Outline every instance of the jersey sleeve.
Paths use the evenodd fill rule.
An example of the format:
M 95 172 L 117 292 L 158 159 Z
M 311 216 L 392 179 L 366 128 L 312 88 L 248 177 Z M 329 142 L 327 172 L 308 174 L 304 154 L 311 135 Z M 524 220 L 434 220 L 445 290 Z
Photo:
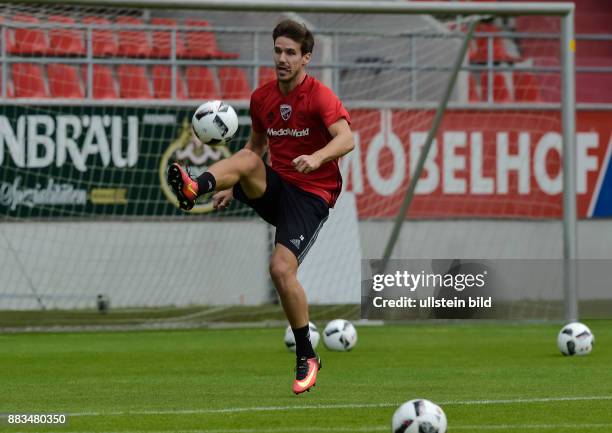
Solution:
M 252 130 L 257 133 L 265 133 L 265 128 L 261 120 L 260 114 L 261 108 L 260 110 L 260 105 L 257 101 L 256 94 L 255 92 L 251 97 L 250 103 L 250 107 L 249 111 L 250 113 L 252 126 Z
M 351 119 L 347 111 L 338 97 L 334 94 L 332 90 L 324 86 L 321 85 L 317 93 L 317 99 L 316 104 L 321 118 L 327 129 L 330 126 L 340 119 L 345 118 L 350 125 Z

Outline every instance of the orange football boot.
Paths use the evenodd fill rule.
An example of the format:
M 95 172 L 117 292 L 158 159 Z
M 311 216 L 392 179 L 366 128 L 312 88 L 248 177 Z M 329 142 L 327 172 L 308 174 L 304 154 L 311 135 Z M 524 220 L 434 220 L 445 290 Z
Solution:
M 190 176 L 178 163 L 172 163 L 168 170 L 167 177 L 168 183 L 172 189 L 178 200 L 179 206 L 182 210 L 189 211 L 194 207 L 196 198 L 198 197 L 198 185 L 196 181 L 190 177 Z
M 301 357 L 297 359 L 296 374 L 296 378 L 293 384 L 293 391 L 296 395 L 308 391 L 315 386 L 318 372 L 322 367 L 322 363 L 320 358 L 318 356 L 311 358 Z

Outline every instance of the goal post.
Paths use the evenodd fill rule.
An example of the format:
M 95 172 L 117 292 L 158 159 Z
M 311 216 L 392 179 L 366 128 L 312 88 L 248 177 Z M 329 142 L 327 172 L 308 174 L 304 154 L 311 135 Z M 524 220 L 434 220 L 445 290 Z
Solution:
M 287 13 L 309 22 L 325 48 L 314 53 L 310 71 L 319 78 L 328 81 L 348 107 L 355 125 L 356 150 L 341 161 L 345 183 L 344 202 L 339 202 L 334 233 L 322 233 L 301 270 L 310 299 L 319 304 L 358 304 L 360 259 L 414 258 L 405 243 L 420 236 L 419 245 L 438 244 L 434 258 L 444 258 L 443 236 L 457 218 L 457 226 L 475 231 L 469 220 L 485 219 L 490 234 L 499 220 L 514 233 L 521 218 L 562 219 L 559 241 L 553 228 L 548 239 L 564 261 L 561 301 L 565 320 L 578 319 L 577 275 L 577 186 L 587 174 L 577 172 L 573 3 L 366 1 L 126 0 L 68 0 L 62 3 L 41 0 L 12 2 L 7 15 L 40 14 L 43 31 L 54 27 L 49 18 L 59 12 L 74 18 L 76 23 L 59 25 L 85 31 L 85 55 L 72 56 L 8 53 L 8 31 L 21 28 L 35 28 L 36 24 L 6 20 L 3 29 L 1 123 L 2 195 L 11 191 L 13 201 L 4 205 L 0 228 L 0 263 L 11 270 L 3 288 L 0 309 L 87 308 L 98 293 L 110 294 L 111 304 L 127 307 L 188 307 L 206 305 L 196 317 L 223 320 L 234 305 L 270 305 L 276 298 L 266 273 L 270 242 L 268 228 L 247 208 L 234 205 L 226 214 L 211 214 L 210 203 L 199 204 L 194 215 L 182 215 L 173 208 L 161 166 L 173 160 L 189 164 L 198 173 L 244 144 L 249 131 L 248 96 L 224 97 L 239 110 L 242 127 L 229 149 L 204 148 L 190 141 L 188 115 L 202 100 L 190 95 L 188 68 L 204 66 L 219 73 L 214 79 L 220 86 L 230 75 L 223 67 L 243 69 L 252 90 L 272 61 L 264 41 L 269 39 L 272 24 Z M 489 59 L 476 66 L 468 66 L 463 52 L 471 50 L 471 35 L 483 18 L 552 17 L 560 21 L 559 52 L 550 53 L 555 65 L 522 65 L 520 71 L 541 71 L 540 89 L 555 95 L 551 99 L 497 101 L 496 76 L 513 75 L 513 68 L 491 57 L 496 36 L 486 35 Z M 220 42 L 219 58 L 179 56 L 176 40 L 194 30 L 180 24 L 172 30 L 167 58 L 93 54 L 92 34 L 106 26 L 83 21 L 86 15 L 106 14 L 112 31 L 166 32 L 165 18 L 210 20 Z M 42 66 L 56 61 L 83 68 L 84 97 L 73 99 L 8 96 L 18 82 L 12 65 L 26 63 Z M 119 82 L 122 64 L 143 68 L 153 88 L 157 66 L 171 66 L 169 96 L 96 98 L 92 63 L 113 68 L 113 78 Z M 472 72 L 478 73 L 481 100 L 471 101 Z M 476 254 L 504 247 L 501 240 L 469 251 Z M 60 198 L 71 199 L 60 208 L 49 197 L 53 191 L 64 189 Z M 117 16 L 144 19 L 142 24 L 115 24 Z M 493 139 L 509 160 L 501 161 L 489 148 Z M 531 191 L 532 177 L 540 177 L 545 191 Z M 192 273 L 176 272 L 177 263 L 186 262 Z M 499 257 L 522 257 L 520 247 Z M 535 131 L 536 139 L 520 128 L 522 121 Z M 557 309 L 547 304 L 533 314 L 546 313 Z M 44 75 L 45 87 L 53 84 L 50 70 Z M 367 22 L 372 17 L 389 19 L 387 29 L 384 22 Z M 35 256 L 31 270 L 25 264 L 30 254 Z M 508 209 L 499 214 L 490 210 L 497 205 Z M 186 96 L 178 96 L 184 90 L 176 82 L 187 83 Z M 416 228 L 408 235 L 404 232 L 413 220 Z M 22 202 L 27 193 L 33 197 L 31 204 Z M 209 261 L 203 269 L 198 253 Z M 530 159 L 545 159 L 540 168 Z M 76 270 L 62 262 L 75 260 Z M 532 148 L 542 141 L 540 154 Z M 93 258 L 85 258 L 93 244 Z M 547 161 L 554 152 L 560 160 Z M 497 190 L 511 198 L 496 197 Z M 176 256 L 164 257 L 168 249 Z M 416 16 L 423 21 L 405 21 Z

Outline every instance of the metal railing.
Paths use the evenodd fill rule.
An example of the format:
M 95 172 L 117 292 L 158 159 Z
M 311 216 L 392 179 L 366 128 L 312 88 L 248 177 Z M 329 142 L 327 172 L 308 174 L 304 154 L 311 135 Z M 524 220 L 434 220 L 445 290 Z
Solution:
M 250 77 L 254 88 L 259 80 L 259 68 L 263 66 L 273 66 L 272 60 L 261 60 L 259 53 L 261 36 L 269 36 L 270 30 L 257 27 L 238 27 L 218 26 L 202 27 L 181 25 L 123 24 L 103 24 L 29 23 L 6 20 L 0 26 L 1 37 L 0 60 L 2 71 L 0 102 L 18 102 L 21 98 L 7 98 L 10 65 L 14 63 L 36 63 L 40 64 L 57 63 L 87 66 L 84 78 L 85 98 L 78 101 L 94 102 L 93 91 L 93 65 L 139 65 L 144 66 L 167 65 L 171 67 L 170 100 L 176 100 L 179 68 L 193 65 L 214 67 L 219 66 L 232 66 L 250 69 Z M 308 67 L 318 70 L 332 70 L 332 88 L 339 90 L 340 70 L 395 70 L 412 74 L 410 94 L 398 101 L 380 101 L 386 107 L 425 105 L 430 101 L 417 101 L 419 80 L 415 79 L 420 73 L 437 72 L 451 72 L 452 65 L 428 65 L 417 61 L 415 48 L 420 40 L 443 39 L 460 39 L 464 36 L 461 32 L 363 31 L 346 29 L 318 29 L 316 34 L 330 37 L 333 42 L 333 60 L 320 64 L 314 63 Z M 170 56 L 162 58 L 108 57 L 95 57 L 93 50 L 93 34 L 94 30 L 127 31 L 138 31 L 150 33 L 155 31 L 168 32 L 170 36 Z M 7 51 L 7 39 L 9 30 L 24 29 L 58 30 L 69 29 L 84 32 L 85 56 L 52 56 L 48 55 L 30 56 L 9 55 Z M 251 44 L 252 58 L 235 60 L 179 58 L 176 50 L 178 38 L 188 32 L 209 32 L 218 36 L 226 34 L 242 34 Z M 473 64 L 466 63 L 461 68 L 462 72 L 486 73 L 488 82 L 493 84 L 493 75 L 497 72 L 525 72 L 555 74 L 561 74 L 561 66 L 531 66 L 500 63 L 494 59 L 494 39 L 529 40 L 546 40 L 559 41 L 560 35 L 555 33 L 511 32 L 502 31 L 498 32 L 475 32 L 474 39 L 487 39 L 487 63 Z M 341 61 L 337 50 L 339 38 L 343 37 L 392 38 L 405 40 L 409 49 L 405 62 L 369 62 Z M 577 66 L 576 73 L 591 73 L 612 74 L 612 66 Z M 612 35 L 589 34 L 576 36 L 577 41 L 599 41 L 612 44 Z M 498 105 L 493 96 L 493 85 L 489 85 L 486 97 L 480 102 L 466 105 L 482 107 Z M 560 107 L 558 103 L 534 103 L 535 107 L 548 109 L 554 107 Z M 453 101 L 450 105 L 460 105 L 467 101 Z M 512 104 L 520 108 L 531 103 Z M 349 100 L 348 105 L 356 104 Z

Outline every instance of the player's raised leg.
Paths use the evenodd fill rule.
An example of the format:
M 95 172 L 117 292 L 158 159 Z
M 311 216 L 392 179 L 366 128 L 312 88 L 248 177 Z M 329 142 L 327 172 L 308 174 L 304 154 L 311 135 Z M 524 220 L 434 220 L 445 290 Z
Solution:
M 239 182 L 244 192 L 249 199 L 259 198 L 266 190 L 266 170 L 261 156 L 264 152 L 267 144 L 267 137 L 263 134 L 258 134 L 253 132 L 249 141 L 245 147 L 230 157 L 222 160 L 211 166 L 207 172 L 194 179 L 177 163 L 172 164 L 168 170 L 167 179 L 179 202 L 179 207 L 184 210 L 192 209 L 198 196 L 213 191 L 221 191 L 229 189 Z
M 289 322 L 294 332 L 296 343 L 296 355 L 297 359 L 296 376 L 293 386 L 293 392 L 297 394 L 307 391 L 315 385 L 318 371 L 322 365 L 311 344 L 309 337 L 309 326 L 308 305 L 304 289 L 297 279 L 298 261 L 295 255 L 284 245 L 277 243 L 270 261 L 270 274 L 281 300 L 282 305 Z

